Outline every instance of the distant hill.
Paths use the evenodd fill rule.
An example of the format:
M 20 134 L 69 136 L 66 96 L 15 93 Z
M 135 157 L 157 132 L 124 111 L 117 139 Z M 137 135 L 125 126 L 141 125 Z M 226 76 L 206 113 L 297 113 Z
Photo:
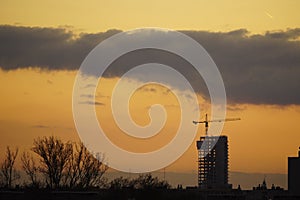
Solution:
M 261 184 L 265 176 L 267 184 L 267 187 L 270 188 L 272 184 L 282 187 L 287 190 L 287 174 L 271 174 L 255 173 L 233 172 L 229 172 L 229 183 L 233 184 L 233 188 L 237 188 L 239 184 L 243 190 L 251 190 L 254 186 L 258 186 L 258 184 Z M 190 186 L 197 186 L 197 173 L 186 172 L 186 173 L 182 172 L 178 173 L 179 172 L 170 172 L 166 171 L 164 177 L 164 173 L 160 171 L 161 172 L 152 172 L 151 175 L 159 177 L 162 181 L 165 178 L 174 188 L 180 183 L 183 187 Z M 104 175 L 110 180 L 121 176 L 125 177 L 129 177 L 133 178 L 138 176 L 138 174 L 118 172 L 108 172 Z

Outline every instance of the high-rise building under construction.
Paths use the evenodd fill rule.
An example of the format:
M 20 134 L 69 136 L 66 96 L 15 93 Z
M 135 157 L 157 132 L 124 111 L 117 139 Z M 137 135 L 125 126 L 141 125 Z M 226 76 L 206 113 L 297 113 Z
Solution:
M 198 184 L 199 188 L 206 189 L 227 189 L 232 187 L 232 185 L 228 183 L 228 143 L 227 136 L 204 136 L 206 137 L 201 137 L 199 141 L 197 141 L 198 157 Z
M 298 157 L 288 157 L 288 189 L 290 193 L 296 195 L 300 195 L 300 148 L 299 146 Z

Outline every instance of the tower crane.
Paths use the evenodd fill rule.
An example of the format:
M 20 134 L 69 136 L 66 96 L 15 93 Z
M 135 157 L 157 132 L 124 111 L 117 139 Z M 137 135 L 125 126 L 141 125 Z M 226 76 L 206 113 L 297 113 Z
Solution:
M 232 121 L 241 120 L 241 118 L 230 118 L 220 119 L 212 120 L 208 120 L 207 113 L 205 116 L 205 120 L 201 121 L 193 121 L 193 122 L 195 125 L 199 123 L 204 123 L 205 125 L 205 134 L 207 137 L 208 133 L 208 123 L 213 122 L 217 122 L 228 121 Z

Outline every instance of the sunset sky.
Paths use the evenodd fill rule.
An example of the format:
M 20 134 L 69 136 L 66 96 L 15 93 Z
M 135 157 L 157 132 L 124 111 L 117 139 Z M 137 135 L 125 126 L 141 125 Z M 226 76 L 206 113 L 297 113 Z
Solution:
M 260 1 L 256 0 L 238 1 L 167 0 L 159 1 L 126 0 L 122 1 L 111 0 L 75 1 L 64 0 L 60 1 L 38 1 L 32 0 L 24 1 L 1 1 L 0 15 L 0 157 L 3 157 L 6 146 L 17 147 L 22 150 L 28 150 L 36 137 L 54 135 L 65 140 L 79 141 L 72 116 L 72 90 L 77 71 L 85 56 L 100 42 L 118 32 L 144 27 L 158 27 L 179 30 L 196 40 L 205 48 L 217 65 L 223 78 L 227 95 L 227 117 L 239 117 L 243 120 L 225 123 L 223 133 L 229 137 L 230 171 L 269 173 L 287 173 L 287 156 L 296 156 L 300 141 L 300 78 L 300 1 L 294 0 L 286 1 L 280 0 Z M 149 151 L 164 146 L 163 142 L 170 140 L 174 131 L 177 127 L 180 113 L 176 99 L 172 93 L 165 95 L 166 88 L 156 85 L 145 86 L 135 93 L 130 102 L 130 110 L 133 118 L 140 126 L 149 123 L 148 108 L 153 104 L 159 103 L 166 106 L 168 117 L 166 125 L 159 135 L 146 142 L 137 140 L 131 141 L 120 132 L 110 114 L 111 89 L 120 76 L 117 70 L 112 76 L 105 77 L 101 80 L 104 85 L 97 89 L 96 106 L 99 122 L 112 133 L 108 137 L 121 147 L 131 151 Z M 189 172 L 197 170 L 197 152 L 194 142 L 182 157 L 165 169 L 170 171 Z M 198 91 L 197 96 L 200 102 L 201 120 L 206 112 L 210 113 L 204 92 Z M 201 123 L 195 140 L 204 134 L 204 127 Z

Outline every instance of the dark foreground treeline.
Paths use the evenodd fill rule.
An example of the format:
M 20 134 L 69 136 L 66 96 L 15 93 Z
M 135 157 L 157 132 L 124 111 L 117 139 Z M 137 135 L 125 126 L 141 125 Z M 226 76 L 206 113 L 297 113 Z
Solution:
M 207 199 L 205 196 L 197 192 L 187 191 L 181 190 L 183 191 L 175 190 L 129 190 L 131 189 L 115 190 L 106 189 L 95 192 L 44 192 L 46 191 L 38 192 L 32 192 L 12 193 L 0 194 L 0 199 L 19 200 L 27 199 L 56 200 L 64 199 L 81 200 L 104 200 L 109 199 L 119 200 L 117 199 L 123 200 L 127 200 L 132 199 L 139 200 L 139 199 L 143 200 L 147 199 L 151 200 L 170 199 L 185 199 L 189 200 L 198 199 L 196 200 Z
M 74 191 L 70 190 L 66 191 L 58 190 L 48 190 L 44 189 L 40 190 L 31 190 L 25 189 L 14 191 L 13 190 L 7 191 L 0 191 L 0 199 L 6 200 L 23 200 L 27 199 L 34 200 L 161 200 L 209 200 L 271 200 L 298 200 L 300 196 L 295 196 L 291 195 L 286 191 L 276 191 L 275 193 L 270 191 L 252 191 L 230 190 L 200 190 L 196 188 L 188 189 L 164 189 L 160 188 L 154 189 L 135 189 L 131 188 L 115 189 L 97 189 L 85 191 Z
M 200 190 L 197 188 L 182 189 L 182 186 L 172 190 L 169 183 L 158 179 L 150 174 L 142 174 L 135 178 L 126 178 L 120 177 L 108 182 L 104 175 L 109 168 L 105 164 L 105 159 L 104 155 L 99 153 L 93 154 L 89 152 L 83 144 L 79 144 L 68 142 L 64 142 L 54 137 L 42 137 L 34 140 L 32 148 L 27 152 L 18 155 L 19 152 L 17 148 L 13 150 L 7 146 L 4 158 L 0 164 L 0 200 L 21 200 L 25 199 L 52 200 L 68 199 L 77 200 L 86 199 L 84 200 L 127 199 L 147 199 L 151 200 L 168 199 L 195 199 L 199 200 L 226 199 L 245 200 L 286 199 L 299 199 L 299 196 L 294 196 L 288 195 L 284 190 L 254 190 L 250 192 L 238 190 Z M 21 167 L 24 172 L 21 177 L 20 170 L 16 170 L 15 163 L 20 158 Z
M 116 190 L 121 189 L 135 189 L 139 190 L 150 189 L 166 189 L 170 188 L 170 184 L 165 181 L 162 181 L 150 174 L 143 174 L 136 178 L 131 179 L 120 177 L 108 182 L 108 180 L 103 176 L 108 169 L 107 165 L 104 164 L 105 158 L 103 154 L 99 153 L 91 154 L 82 143 L 78 144 L 69 142 L 64 142 L 52 136 L 35 139 L 32 147 L 29 152 L 24 152 L 20 157 L 21 162 L 25 177 L 21 177 L 19 172 L 15 167 L 15 162 L 18 157 L 18 149 L 13 150 L 9 147 L 6 148 L 5 156 L 0 165 L 0 190 L 17 190 L 21 191 L 25 189 L 28 191 L 60 191 L 64 190 L 75 191 L 98 189 L 112 189 Z M 19 180 L 23 180 L 21 184 Z
M 38 200 L 61 200 L 65 199 L 80 200 L 139 200 L 158 200 L 162 199 L 164 200 L 168 199 L 177 200 L 191 200 L 224 199 L 236 199 L 234 200 L 242 199 L 244 200 L 243 196 L 239 195 L 220 195 L 207 194 L 203 194 L 198 191 L 194 190 L 189 191 L 185 190 L 169 189 L 147 189 L 143 190 L 131 189 L 130 188 L 118 190 L 112 189 L 102 189 L 95 191 L 85 191 L 81 192 L 75 191 L 36 191 L 32 192 L 26 191 L 11 193 L 6 193 L 0 192 L 0 199 L 19 200 L 27 199 Z

